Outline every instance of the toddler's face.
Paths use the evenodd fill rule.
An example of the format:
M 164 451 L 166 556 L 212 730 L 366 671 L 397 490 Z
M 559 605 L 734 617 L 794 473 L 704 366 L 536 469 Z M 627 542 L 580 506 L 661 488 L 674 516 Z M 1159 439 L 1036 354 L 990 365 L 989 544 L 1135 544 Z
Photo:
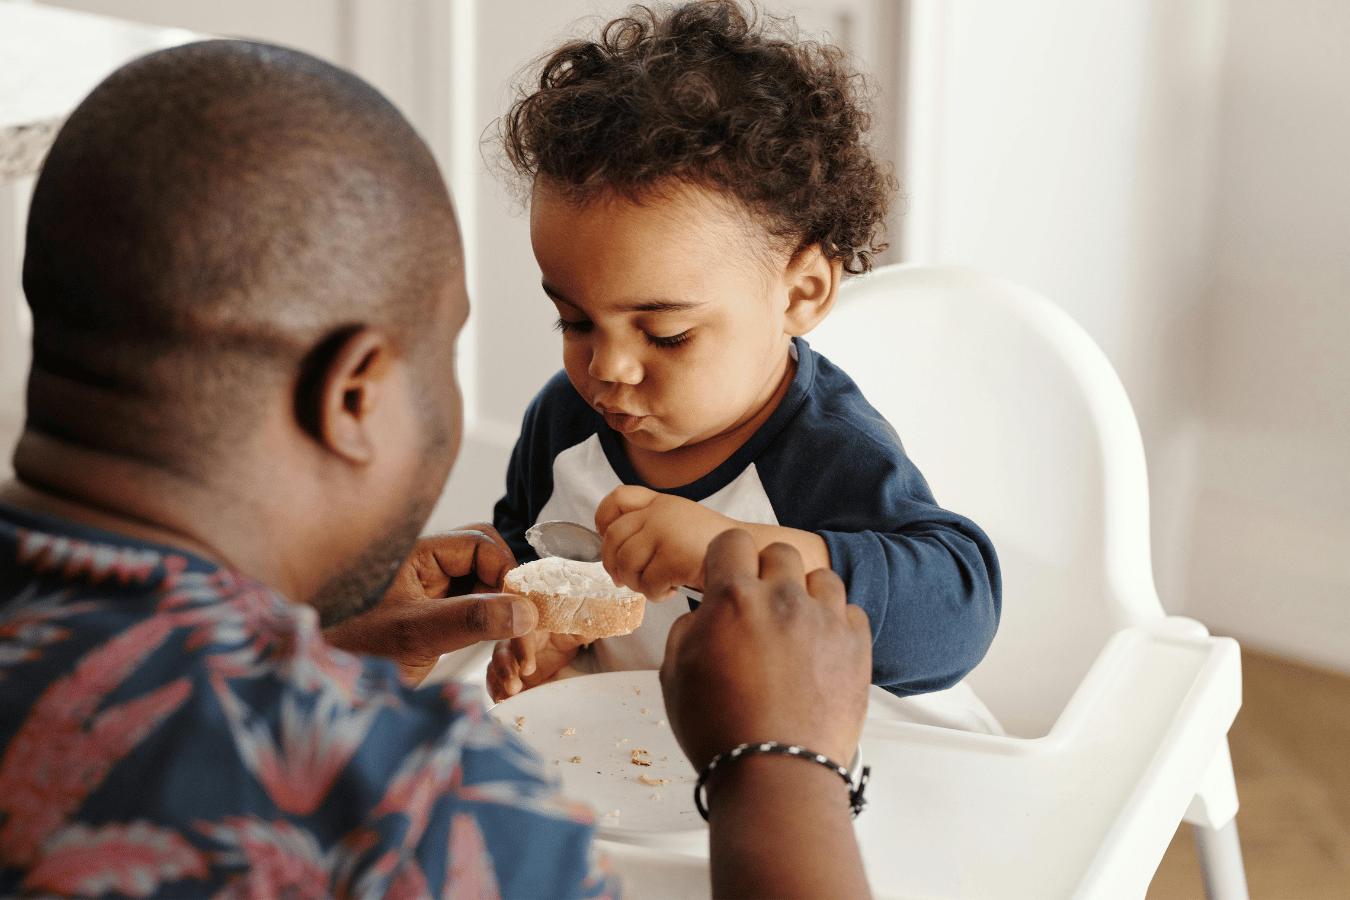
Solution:
M 787 254 L 769 250 L 762 228 L 737 205 L 710 191 L 685 185 L 639 204 L 612 197 L 579 206 L 541 183 L 534 191 L 531 212 L 531 241 L 543 275 L 543 289 L 558 310 L 566 370 L 577 391 L 623 436 L 631 451 L 662 453 L 715 441 L 746 429 L 773 398 L 789 369 Z

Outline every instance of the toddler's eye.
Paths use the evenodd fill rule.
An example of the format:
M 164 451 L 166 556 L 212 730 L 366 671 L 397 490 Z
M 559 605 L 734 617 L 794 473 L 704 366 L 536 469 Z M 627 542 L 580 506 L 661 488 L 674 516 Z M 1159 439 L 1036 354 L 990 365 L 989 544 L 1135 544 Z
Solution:
M 686 343 L 690 340 L 690 332 L 686 331 L 675 335 L 666 337 L 656 336 L 648 334 L 647 339 L 651 345 L 662 348 L 672 348 L 680 346 Z
M 565 336 L 571 334 L 585 333 L 589 332 L 592 323 L 588 320 L 582 320 L 572 321 L 564 319 L 560 317 L 556 322 L 554 328 Z

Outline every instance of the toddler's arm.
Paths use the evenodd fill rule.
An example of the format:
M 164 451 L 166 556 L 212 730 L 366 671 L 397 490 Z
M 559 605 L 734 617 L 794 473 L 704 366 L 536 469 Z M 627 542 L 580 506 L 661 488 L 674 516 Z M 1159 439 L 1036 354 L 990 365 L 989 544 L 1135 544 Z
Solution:
M 621 486 L 608 495 L 596 511 L 596 529 L 604 536 L 603 559 L 607 571 L 617 583 L 642 592 L 651 600 L 668 600 L 674 589 L 684 585 L 702 590 L 704 560 L 710 540 L 730 528 L 740 528 L 750 533 L 758 552 L 777 542 L 790 545 L 799 552 L 808 571 L 831 566 L 826 542 L 819 535 L 799 529 L 737 521 L 690 500 L 653 491 L 639 486 Z
M 987 537 L 968 520 L 933 505 L 923 510 L 930 518 L 905 523 L 892 531 L 820 532 L 831 551 L 834 571 L 847 583 L 849 600 L 867 612 L 873 631 L 873 682 L 900 696 L 940 690 L 954 685 L 981 661 L 995 635 L 1000 614 L 1001 592 L 997 561 Z

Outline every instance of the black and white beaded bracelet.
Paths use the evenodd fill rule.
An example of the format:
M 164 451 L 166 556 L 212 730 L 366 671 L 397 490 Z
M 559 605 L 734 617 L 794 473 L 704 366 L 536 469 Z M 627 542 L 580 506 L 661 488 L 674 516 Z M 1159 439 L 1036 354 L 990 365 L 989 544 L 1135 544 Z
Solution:
M 846 768 L 836 763 L 825 756 L 799 746 L 769 741 L 742 744 L 716 757 L 710 761 L 698 778 L 694 793 L 695 804 L 702 817 L 707 821 L 709 813 L 704 797 L 706 782 L 719 765 L 750 755 L 768 753 L 795 757 L 814 762 L 832 770 L 843 779 L 849 792 L 849 799 L 852 816 L 856 817 L 862 810 L 866 802 L 864 792 L 870 777 L 870 766 L 863 765 L 856 789 Z

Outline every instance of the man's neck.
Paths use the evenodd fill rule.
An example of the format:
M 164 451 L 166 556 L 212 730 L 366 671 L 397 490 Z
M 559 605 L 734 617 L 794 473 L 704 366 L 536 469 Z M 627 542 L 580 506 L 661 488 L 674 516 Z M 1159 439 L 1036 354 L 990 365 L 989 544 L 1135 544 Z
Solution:
M 260 580 L 293 598 L 296 587 L 285 583 L 284 568 L 276 564 L 274 551 L 268 547 L 259 512 L 232 500 L 228 493 L 189 476 L 139 460 L 102 453 L 29 430 L 22 434 L 14 456 L 15 479 L 0 485 L 0 503 L 141 540 L 176 547 Z

